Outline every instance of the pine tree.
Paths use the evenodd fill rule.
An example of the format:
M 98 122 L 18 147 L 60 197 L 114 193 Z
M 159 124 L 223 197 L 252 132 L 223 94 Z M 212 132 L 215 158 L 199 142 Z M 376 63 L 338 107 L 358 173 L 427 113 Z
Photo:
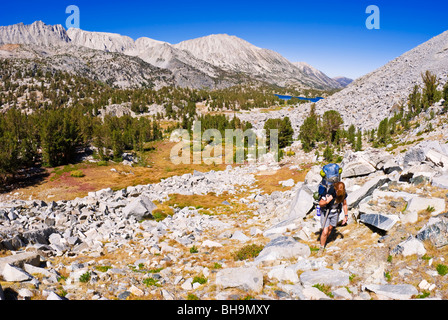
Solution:
M 353 148 L 355 145 L 355 137 L 356 129 L 354 125 L 350 125 L 349 130 L 348 128 L 347 138 L 348 142 L 352 145 Z
M 421 94 L 418 85 L 415 85 L 412 92 L 409 96 L 408 102 L 409 112 L 412 114 L 419 114 L 422 106 L 420 105 L 422 104 L 421 99 Z
M 377 135 L 377 142 L 381 145 L 382 145 L 386 144 L 389 138 L 389 123 L 388 118 L 386 118 L 382 120 L 379 125 Z
M 53 167 L 69 163 L 73 161 L 76 154 L 76 149 L 80 143 L 79 127 L 75 119 L 70 116 L 69 111 L 65 110 L 56 110 L 45 113 L 42 119 L 42 125 L 40 134 L 42 146 L 42 156 L 44 165 Z
M 342 115 L 341 117 L 340 113 L 334 110 L 330 110 L 325 112 L 322 118 L 322 122 L 321 126 L 322 132 L 327 142 L 330 143 L 334 142 L 336 134 L 343 122 Z
M 299 138 L 302 143 L 302 148 L 305 152 L 309 152 L 315 147 L 315 143 L 319 140 L 319 119 L 315 112 L 316 104 L 311 104 L 309 116 L 305 119 L 299 130 Z
M 278 130 L 278 147 L 281 149 L 292 144 L 292 137 L 294 132 L 289 117 L 286 117 L 282 119 L 268 119 L 265 124 L 264 128 L 266 131 L 267 145 L 270 145 L 271 141 L 270 142 L 271 134 L 270 130 Z
M 443 106 L 444 104 L 443 112 L 445 113 L 447 111 L 448 103 L 448 81 L 447 81 L 444 86 L 443 89 L 442 93 L 442 97 L 444 100 Z
M 356 144 L 355 151 L 361 151 L 362 149 L 362 134 L 360 130 L 358 130 L 356 137 Z
M 423 106 L 425 110 L 426 110 L 439 99 L 440 99 L 440 93 L 437 89 L 439 83 L 437 79 L 437 75 L 433 74 L 429 71 L 426 71 L 426 73 L 421 75 L 424 84 L 423 93 Z
M 330 146 L 331 145 L 327 145 L 323 153 L 323 155 L 324 159 L 328 162 L 332 162 L 333 160 L 333 155 L 334 157 L 333 150 Z

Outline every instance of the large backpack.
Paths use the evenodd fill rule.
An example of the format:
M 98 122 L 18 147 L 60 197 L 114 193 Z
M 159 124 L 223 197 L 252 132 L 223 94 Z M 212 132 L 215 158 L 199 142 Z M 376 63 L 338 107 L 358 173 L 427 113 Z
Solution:
M 321 171 L 322 180 L 320 184 L 319 183 L 318 192 L 319 198 L 326 195 L 331 186 L 335 183 L 340 181 L 341 180 L 341 176 L 342 170 L 339 166 L 339 165 L 332 163 L 331 163 L 324 166 Z

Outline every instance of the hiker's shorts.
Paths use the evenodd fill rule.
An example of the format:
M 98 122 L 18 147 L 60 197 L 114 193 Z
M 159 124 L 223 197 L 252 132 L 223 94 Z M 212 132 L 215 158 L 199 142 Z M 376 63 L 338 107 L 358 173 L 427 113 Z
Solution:
M 325 221 L 325 213 L 327 212 L 322 212 L 320 220 L 321 224 L 321 225 L 323 229 L 331 225 L 331 226 L 336 227 L 339 219 L 339 215 L 340 213 L 341 212 L 332 210 L 332 212 L 331 210 L 327 219 L 326 222 Z M 323 225 L 324 223 L 324 221 L 325 223 L 325 226 Z

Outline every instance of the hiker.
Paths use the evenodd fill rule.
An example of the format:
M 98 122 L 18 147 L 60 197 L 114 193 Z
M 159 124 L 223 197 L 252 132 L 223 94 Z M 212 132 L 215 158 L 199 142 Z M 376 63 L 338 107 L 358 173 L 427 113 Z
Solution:
M 347 196 L 344 182 L 336 182 L 331 186 L 327 192 L 327 194 L 322 196 L 319 202 L 319 205 L 322 209 L 321 219 L 322 231 L 320 239 L 320 249 L 325 249 L 326 242 L 334 227 L 336 227 L 339 219 L 339 216 L 343 208 L 343 210 L 345 215 L 342 224 L 343 225 L 347 224 L 348 214 L 348 209 L 346 200 Z

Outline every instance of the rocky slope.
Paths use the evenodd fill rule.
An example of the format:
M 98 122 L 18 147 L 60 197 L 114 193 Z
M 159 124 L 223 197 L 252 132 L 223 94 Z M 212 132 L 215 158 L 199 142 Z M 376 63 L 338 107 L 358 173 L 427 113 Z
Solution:
M 385 118 L 393 116 L 399 105 L 407 106 L 408 98 L 416 84 L 423 88 L 422 74 L 428 70 L 437 76 L 439 81 L 439 91 L 448 80 L 448 30 L 397 58 L 378 69 L 356 80 L 340 91 L 316 103 L 316 112 L 321 115 L 327 110 L 336 110 L 342 115 L 346 129 L 352 124 L 365 131 L 378 128 L 379 123 Z M 253 123 L 256 128 L 261 129 L 267 119 L 289 117 L 297 137 L 300 127 L 310 111 L 311 103 L 307 103 L 266 113 L 253 110 L 236 114 L 240 119 Z
M 101 32 L 89 32 L 73 28 L 71 28 L 66 31 L 71 43 L 77 46 L 81 46 L 86 47 L 93 49 L 98 50 L 109 52 L 115 52 L 127 54 L 133 53 L 135 56 L 138 51 L 135 42 L 131 37 L 124 36 L 117 34 Z
M 336 79 L 329 78 L 328 76 L 321 71 L 317 69 L 305 62 L 294 62 L 293 64 L 303 73 L 309 76 L 309 77 L 318 79 L 323 83 L 333 88 L 344 87 L 348 85 L 348 83 L 344 82 L 340 82 Z M 350 79 L 344 78 L 348 80 Z
M 257 47 L 244 40 L 237 37 L 224 34 L 218 34 L 185 41 L 173 46 L 191 53 L 196 57 L 227 71 L 247 74 L 257 79 L 282 86 L 291 85 L 295 84 L 301 86 L 323 89 L 328 88 L 338 88 L 341 86 L 337 82 L 333 81 L 327 77 L 323 77 L 319 74 L 305 72 L 301 69 L 276 52 L 269 50 Z
M 442 85 L 448 80 L 448 30 L 391 61 L 382 67 L 368 74 L 357 79 L 346 88 L 338 92 L 327 99 L 319 101 L 316 109 L 324 111 L 332 109 L 338 110 L 343 116 L 347 125 L 353 124 L 364 129 L 376 128 L 381 120 L 392 115 L 394 105 L 407 104 L 407 99 L 414 86 L 422 84 L 421 74 L 428 70 L 432 73 L 437 75 Z
M 127 88 L 135 88 L 143 85 L 157 89 L 169 85 L 175 85 L 176 81 L 174 75 L 168 70 L 158 68 L 135 57 L 131 57 L 119 53 L 107 52 L 103 52 L 86 48 L 75 47 L 70 45 L 64 46 L 45 46 L 29 44 L 16 46 L 6 45 L 0 45 L 0 58 L 5 58 L 13 61 L 16 68 L 22 72 L 39 69 L 44 72 L 57 70 L 63 71 L 96 81 L 100 81 L 116 87 Z
M 346 77 L 338 76 L 340 77 L 335 77 L 332 79 L 338 82 L 338 83 L 344 87 L 348 86 L 348 85 L 354 81 L 355 80 Z
M 312 194 L 320 180 L 320 165 L 311 166 L 303 182 L 285 181 L 281 184 L 294 187 L 271 193 L 264 193 L 254 185 L 255 176 L 270 170 L 274 173 L 279 167 L 277 163 L 255 164 L 232 168 L 228 167 L 225 171 L 187 174 L 166 179 L 156 184 L 131 187 L 116 191 L 108 189 L 90 193 L 86 198 L 46 203 L 40 200 L 3 200 L 0 211 L 3 256 L 0 260 L 1 285 L 5 294 L 0 294 L 1 298 L 40 299 L 120 299 L 239 299 L 249 297 L 257 299 L 341 299 L 345 300 L 447 298 L 448 219 L 447 215 L 448 185 L 448 145 L 431 138 L 409 146 L 406 152 L 395 155 L 383 150 L 369 149 L 359 152 L 347 152 L 341 165 L 348 192 L 349 225 L 337 227 L 324 252 L 317 252 L 320 225 L 313 209 Z M 160 221 L 143 219 L 156 216 L 156 204 L 165 202 L 170 194 L 206 194 L 210 192 L 221 194 L 228 191 L 229 199 L 207 216 L 194 207 L 174 208 L 174 214 Z M 235 260 L 235 252 L 253 252 L 253 244 L 260 248 L 254 255 Z M 293 157 L 282 164 L 291 166 Z

